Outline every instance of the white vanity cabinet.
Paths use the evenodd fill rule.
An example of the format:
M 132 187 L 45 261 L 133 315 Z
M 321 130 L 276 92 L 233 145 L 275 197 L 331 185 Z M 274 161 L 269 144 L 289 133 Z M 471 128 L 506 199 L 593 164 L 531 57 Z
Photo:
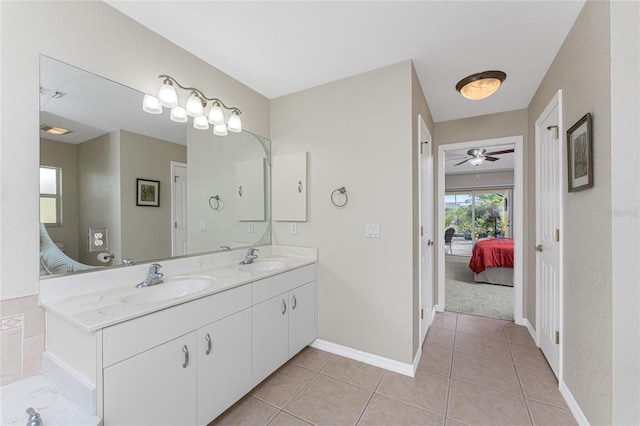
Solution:
M 252 332 L 252 383 L 254 387 L 315 339 L 317 333 L 316 314 L 315 265 L 310 265 L 289 272 L 285 275 L 264 279 L 253 283 Z

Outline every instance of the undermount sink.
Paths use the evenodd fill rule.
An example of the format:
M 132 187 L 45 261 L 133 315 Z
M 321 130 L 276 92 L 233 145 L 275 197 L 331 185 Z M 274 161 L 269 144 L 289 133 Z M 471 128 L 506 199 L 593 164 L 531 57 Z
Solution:
M 148 287 L 138 289 L 133 293 L 120 299 L 122 303 L 128 303 L 133 304 L 160 301 L 182 297 L 202 290 L 216 282 L 215 278 L 209 277 L 183 276 L 185 277 L 171 277 L 164 279 L 163 283 Z
M 245 265 L 240 265 L 239 270 L 246 272 L 264 272 L 278 270 L 283 268 L 289 265 L 288 261 L 280 259 L 264 259 L 262 260 L 257 260 L 249 264 Z

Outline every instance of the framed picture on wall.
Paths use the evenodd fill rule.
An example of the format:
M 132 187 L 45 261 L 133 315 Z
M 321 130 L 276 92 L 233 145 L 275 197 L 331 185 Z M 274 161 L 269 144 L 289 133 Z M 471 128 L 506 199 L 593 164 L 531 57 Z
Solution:
M 136 205 L 139 206 L 146 206 L 159 207 L 159 199 L 160 191 L 159 193 L 160 182 L 155 180 L 143 179 L 137 178 Z
M 592 125 L 591 114 L 588 113 L 575 124 L 567 131 L 568 157 L 568 188 L 569 192 L 574 192 L 593 187 L 593 163 L 592 140 Z

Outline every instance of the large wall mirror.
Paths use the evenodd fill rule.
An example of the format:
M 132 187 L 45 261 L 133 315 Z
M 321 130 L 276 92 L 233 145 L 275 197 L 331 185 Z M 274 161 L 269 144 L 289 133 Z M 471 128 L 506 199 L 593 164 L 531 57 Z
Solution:
M 40 277 L 123 265 L 264 244 L 270 244 L 270 140 L 245 131 L 217 137 L 211 130 L 197 130 L 190 124 L 170 121 L 168 109 L 157 115 L 142 112 L 143 93 L 48 57 L 40 56 Z

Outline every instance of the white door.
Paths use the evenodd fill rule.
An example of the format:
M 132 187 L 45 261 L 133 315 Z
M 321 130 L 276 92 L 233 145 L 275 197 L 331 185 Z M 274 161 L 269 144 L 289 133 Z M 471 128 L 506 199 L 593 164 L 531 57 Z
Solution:
M 559 377 L 560 325 L 561 293 L 561 253 L 559 240 L 561 227 L 562 167 L 561 161 L 563 142 L 561 124 L 561 114 L 560 93 L 559 91 L 536 122 L 536 266 L 537 310 L 537 325 L 539 344 L 553 371 Z
M 188 255 L 188 237 L 187 194 L 187 183 L 188 179 L 187 164 L 171 161 L 172 187 L 171 193 L 172 197 L 172 256 Z
M 419 168 L 420 172 L 419 187 L 420 242 L 419 248 L 420 264 L 419 270 L 420 282 L 419 288 L 420 296 L 420 344 L 424 341 L 428 328 L 431 323 L 431 315 L 433 307 L 433 295 L 434 291 L 433 284 L 433 222 L 433 161 L 431 136 L 423 119 L 419 115 Z

